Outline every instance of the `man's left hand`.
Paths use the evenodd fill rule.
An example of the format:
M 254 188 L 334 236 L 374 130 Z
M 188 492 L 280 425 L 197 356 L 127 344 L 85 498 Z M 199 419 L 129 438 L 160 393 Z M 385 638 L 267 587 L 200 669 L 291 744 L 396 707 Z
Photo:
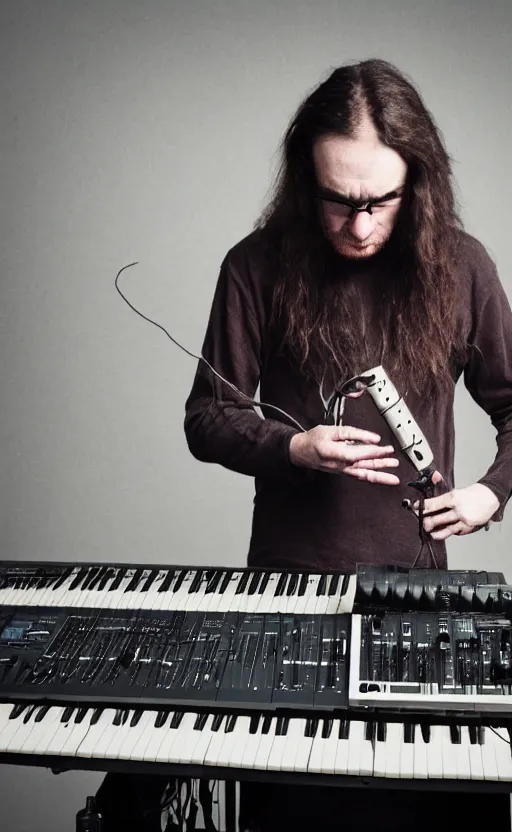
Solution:
M 445 540 L 452 535 L 467 535 L 488 523 L 499 507 L 499 501 L 492 491 L 486 486 L 479 482 L 465 488 L 455 489 L 445 494 L 425 500 L 424 507 L 424 528 L 436 540 Z M 414 508 L 416 513 L 420 505 L 416 501 Z

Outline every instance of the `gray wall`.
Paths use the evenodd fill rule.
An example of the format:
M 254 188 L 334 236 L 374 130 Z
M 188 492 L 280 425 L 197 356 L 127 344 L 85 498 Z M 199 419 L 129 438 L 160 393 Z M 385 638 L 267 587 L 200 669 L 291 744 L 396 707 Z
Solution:
M 453 158 L 466 227 L 487 245 L 512 296 L 509 216 L 511 110 L 510 106 L 512 5 L 507 1 L 349 2 L 292 0 L 278 2 L 137 0 L 2 0 L 0 7 L 1 170 L 0 241 L 0 545 L 3 558 L 242 564 L 245 559 L 252 505 L 252 482 L 221 469 L 198 464 L 188 453 L 182 429 L 184 403 L 195 367 L 161 332 L 134 315 L 115 292 L 113 281 L 119 267 L 136 259 L 141 264 L 124 275 L 123 286 L 132 301 L 194 351 L 200 348 L 219 265 L 227 249 L 249 231 L 266 195 L 280 137 L 297 103 L 332 67 L 348 60 L 377 56 L 394 61 L 416 81 L 442 129 Z M 70 832 L 76 810 L 101 778 L 81 773 L 54 776 L 45 771 L 0 767 L 1 830 Z M 457 483 L 469 484 L 485 471 L 495 454 L 494 431 L 463 389 L 457 396 Z M 488 533 L 450 542 L 450 566 L 498 568 L 508 574 L 512 509 L 503 523 Z

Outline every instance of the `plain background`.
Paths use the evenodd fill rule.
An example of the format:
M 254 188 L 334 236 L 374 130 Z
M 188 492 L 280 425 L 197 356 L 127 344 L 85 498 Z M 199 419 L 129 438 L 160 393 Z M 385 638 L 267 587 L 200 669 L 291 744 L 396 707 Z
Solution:
M 194 352 L 200 349 L 220 263 L 228 248 L 249 232 L 268 194 L 282 133 L 300 100 L 339 63 L 371 57 L 391 59 L 416 82 L 444 134 L 453 163 L 465 227 L 487 246 L 511 297 L 510 201 L 511 71 L 512 4 L 507 0 L 427 0 L 378 2 L 205 0 L 88 0 L 1 0 L 0 5 L 0 259 L 0 544 L 3 559 L 96 560 L 236 565 L 245 563 L 252 507 L 253 481 L 216 467 L 199 464 L 189 455 L 183 432 L 184 403 L 196 365 L 158 330 L 135 315 L 113 289 L 116 270 L 135 260 L 140 264 L 124 274 L 122 286 L 132 302 Z M 79 773 L 55 776 L 41 769 L 0 767 L 0 821 L 3 832 L 70 832 L 86 794 L 95 790 L 101 776 Z M 463 389 L 457 391 L 457 484 L 471 484 L 487 469 L 495 455 L 494 430 Z M 509 560 L 512 512 L 489 532 L 450 542 L 450 565 L 499 569 L 512 579 Z

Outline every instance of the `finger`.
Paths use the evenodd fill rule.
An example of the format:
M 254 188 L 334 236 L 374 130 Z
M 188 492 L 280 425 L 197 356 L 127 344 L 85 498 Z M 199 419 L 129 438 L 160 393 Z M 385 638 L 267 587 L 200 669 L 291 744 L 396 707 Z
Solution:
M 385 467 L 398 467 L 399 463 L 398 459 L 392 457 L 390 458 L 368 459 L 355 462 L 350 465 L 351 468 L 378 469 Z
M 351 464 L 359 461 L 380 458 L 389 458 L 390 454 L 394 454 L 394 450 L 392 446 L 365 445 L 348 445 L 344 444 L 339 446 L 333 445 L 332 452 L 329 448 L 329 455 L 332 459 L 336 459 L 340 461 L 345 461 Z
M 355 478 L 366 481 L 370 483 L 389 485 L 400 485 L 400 479 L 394 475 L 383 472 L 361 468 L 356 468 L 351 466 L 343 469 L 342 473 L 346 474 Z
M 367 443 L 379 443 L 381 440 L 381 436 L 376 433 L 362 429 L 350 426 L 339 426 L 336 431 L 332 436 L 333 441 L 359 441 Z
M 470 533 L 472 529 L 461 521 L 450 525 L 438 530 L 434 531 L 431 535 L 432 538 L 440 541 L 445 540 L 452 535 L 461 535 Z
M 453 508 L 454 504 L 453 499 L 453 494 L 449 492 L 432 498 L 426 499 L 424 503 L 424 511 L 430 513 Z M 419 509 L 419 501 L 414 502 L 414 509 Z
M 425 530 L 429 532 L 440 527 L 445 526 L 459 522 L 460 518 L 455 510 L 450 510 L 431 516 L 425 517 L 423 525 Z

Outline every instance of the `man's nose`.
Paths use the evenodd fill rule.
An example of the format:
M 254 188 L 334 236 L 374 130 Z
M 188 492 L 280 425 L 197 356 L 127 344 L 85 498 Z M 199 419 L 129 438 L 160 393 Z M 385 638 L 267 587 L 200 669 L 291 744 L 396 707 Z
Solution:
M 362 241 L 368 237 L 374 229 L 375 223 L 374 216 L 369 214 L 367 211 L 360 211 L 355 214 L 351 221 L 350 230 L 353 236 L 358 240 Z

